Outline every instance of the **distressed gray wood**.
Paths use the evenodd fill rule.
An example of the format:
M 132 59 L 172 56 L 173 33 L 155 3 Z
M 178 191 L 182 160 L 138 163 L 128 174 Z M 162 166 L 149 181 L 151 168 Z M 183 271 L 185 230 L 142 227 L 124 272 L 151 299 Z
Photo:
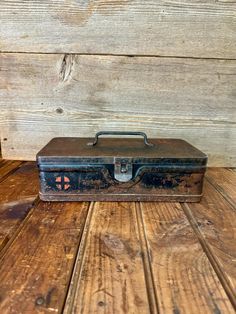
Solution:
M 2 149 L 4 158 L 25 159 L 34 159 L 37 151 L 53 137 L 58 136 L 93 136 L 97 130 L 135 130 L 146 131 L 150 137 L 168 137 L 185 139 L 209 155 L 210 166 L 235 166 L 236 146 L 236 130 L 235 126 L 236 116 L 236 60 L 208 60 L 173 58 L 143 57 L 81 56 L 76 55 L 44 54 L 0 54 L 0 82 L 1 88 L 0 92 Z
M 0 14 L 1 26 L 0 30 L 1 46 L 1 51 L 34 52 L 63 52 L 84 53 L 156 55 L 220 58 L 236 58 L 236 21 L 235 16 L 236 10 L 235 1 L 229 0 L 193 0 L 189 1 L 175 0 L 166 1 L 140 0 L 98 0 L 94 1 L 68 0 L 61 1 L 55 0 L 37 1 L 39 0 L 18 1 L 6 0 L 0 2 Z

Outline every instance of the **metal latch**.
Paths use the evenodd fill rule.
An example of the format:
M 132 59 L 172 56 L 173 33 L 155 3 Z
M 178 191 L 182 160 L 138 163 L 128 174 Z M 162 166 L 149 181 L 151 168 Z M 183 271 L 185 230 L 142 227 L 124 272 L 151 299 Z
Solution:
M 132 179 L 132 158 L 128 158 L 116 157 L 114 159 L 114 175 L 115 179 L 121 182 L 126 182 Z

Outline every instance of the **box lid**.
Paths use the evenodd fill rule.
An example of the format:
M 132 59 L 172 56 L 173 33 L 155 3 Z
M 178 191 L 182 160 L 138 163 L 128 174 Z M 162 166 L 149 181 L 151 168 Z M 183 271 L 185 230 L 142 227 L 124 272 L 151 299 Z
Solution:
M 37 159 L 39 163 L 48 162 L 63 162 L 74 161 L 86 163 L 114 163 L 114 158 L 118 157 L 131 158 L 133 163 L 152 163 L 159 162 L 163 160 L 172 160 L 185 161 L 197 161 L 204 165 L 206 164 L 207 156 L 202 152 L 185 141 L 180 139 L 150 139 L 144 138 L 144 140 L 140 138 L 119 138 L 115 137 L 111 138 L 101 138 L 98 142 L 98 137 L 96 134 L 97 143 L 93 138 L 61 137 L 53 138 L 37 155 Z M 134 133 L 136 136 L 136 133 L 143 134 L 142 132 L 126 132 L 129 134 Z M 103 135 L 107 132 L 99 132 L 102 134 L 96 133 L 99 135 Z M 124 134 L 125 132 L 117 132 L 117 134 Z

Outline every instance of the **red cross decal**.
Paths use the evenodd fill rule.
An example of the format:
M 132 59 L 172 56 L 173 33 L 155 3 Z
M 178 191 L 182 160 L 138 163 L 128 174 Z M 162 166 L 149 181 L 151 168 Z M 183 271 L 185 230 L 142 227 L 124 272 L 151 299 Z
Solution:
M 56 187 L 60 190 L 65 190 L 70 189 L 68 188 L 72 185 L 69 184 L 70 180 L 67 176 L 57 176 L 55 180 L 57 184 L 56 183 Z

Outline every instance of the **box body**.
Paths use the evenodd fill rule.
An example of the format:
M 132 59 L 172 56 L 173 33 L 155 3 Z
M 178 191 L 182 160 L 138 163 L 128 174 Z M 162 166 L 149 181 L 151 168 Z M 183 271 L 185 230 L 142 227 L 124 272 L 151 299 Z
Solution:
M 142 139 L 132 138 L 102 138 L 95 146 L 91 145 L 92 138 L 54 138 L 36 155 L 39 169 L 41 185 L 40 190 L 40 199 L 47 201 L 164 201 L 195 202 L 200 201 L 202 194 L 203 177 L 206 169 L 207 159 L 206 155 L 183 140 L 177 139 L 149 139 L 153 146 L 145 145 Z

